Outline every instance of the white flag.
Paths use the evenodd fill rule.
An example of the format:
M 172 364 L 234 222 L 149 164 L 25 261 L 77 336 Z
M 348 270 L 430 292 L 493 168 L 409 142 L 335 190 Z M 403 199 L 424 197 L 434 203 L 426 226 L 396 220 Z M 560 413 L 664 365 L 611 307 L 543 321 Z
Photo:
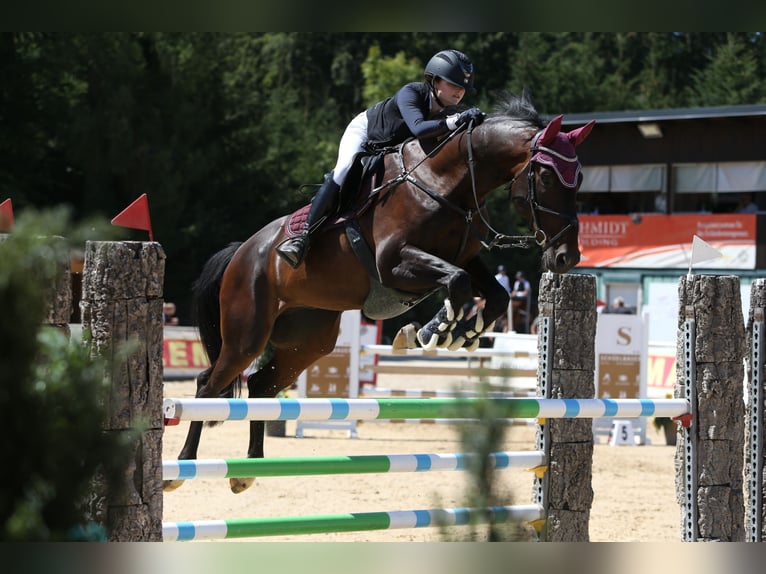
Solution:
M 689 274 L 691 274 L 691 270 L 694 265 L 706 261 L 722 257 L 722 253 L 697 236 L 696 234 L 693 237 L 691 259 L 689 269 Z

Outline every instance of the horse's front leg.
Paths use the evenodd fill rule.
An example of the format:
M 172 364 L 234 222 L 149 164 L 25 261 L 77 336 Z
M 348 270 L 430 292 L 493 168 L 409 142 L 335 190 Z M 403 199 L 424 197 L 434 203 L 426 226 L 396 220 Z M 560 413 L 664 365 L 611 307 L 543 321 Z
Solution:
M 473 288 L 470 275 L 459 267 L 413 246 L 406 246 L 397 253 L 398 259 L 394 262 L 389 262 L 384 255 L 379 257 L 379 267 L 383 284 L 389 287 L 415 293 L 425 293 L 443 287 L 448 291 L 443 307 L 426 325 L 419 329 L 412 324 L 403 327 L 394 339 L 394 346 L 411 348 L 419 345 L 426 349 L 448 346 L 452 340 L 451 331 L 462 317 L 463 307 L 466 303 L 473 301 Z
M 485 300 L 485 305 L 474 316 L 467 320 L 460 321 L 453 327 L 452 338 L 449 348 L 453 350 L 463 347 L 474 351 L 479 345 L 479 339 L 482 334 L 492 330 L 496 320 L 506 313 L 510 299 L 509 295 L 479 259 L 475 258 L 465 266 L 470 275 L 474 286 L 483 296 Z

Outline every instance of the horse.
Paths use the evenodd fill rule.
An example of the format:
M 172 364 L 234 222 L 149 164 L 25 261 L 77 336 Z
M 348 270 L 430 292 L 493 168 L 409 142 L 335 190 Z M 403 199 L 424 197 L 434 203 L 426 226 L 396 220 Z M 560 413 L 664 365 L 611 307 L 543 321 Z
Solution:
M 546 124 L 525 94 L 508 96 L 479 125 L 469 124 L 436 144 L 410 140 L 383 155 L 342 225 L 327 225 L 316 233 L 304 264 L 293 270 L 273 249 L 291 232 L 289 215 L 266 224 L 243 243 L 232 243 L 208 259 L 193 287 L 200 335 L 212 365 L 198 375 L 196 398 L 231 396 L 242 374 L 259 356 L 260 367 L 246 379 L 249 398 L 271 398 L 294 383 L 301 372 L 334 349 L 343 310 L 360 309 L 371 319 L 395 318 L 437 291 L 445 292 L 444 304 L 426 325 L 406 324 L 394 338 L 394 347 L 476 348 L 479 337 L 508 309 L 509 295 L 479 258 L 483 248 L 539 245 L 542 269 L 563 274 L 580 262 L 575 194 L 583 180 L 575 149 L 590 133 L 593 122 L 567 133 L 561 132 L 562 115 Z M 504 186 L 509 192 L 512 203 L 528 224 L 531 236 L 509 236 L 496 232 L 490 225 L 485 201 L 490 193 Z M 195 459 L 202 431 L 202 422 L 192 421 L 178 459 Z M 264 421 L 251 421 L 247 457 L 263 458 Z M 483 311 L 465 320 L 461 309 L 478 294 L 486 300 Z M 246 490 L 255 478 L 230 478 L 230 489 L 236 493 Z M 164 482 L 165 491 L 181 486 L 183 479 Z

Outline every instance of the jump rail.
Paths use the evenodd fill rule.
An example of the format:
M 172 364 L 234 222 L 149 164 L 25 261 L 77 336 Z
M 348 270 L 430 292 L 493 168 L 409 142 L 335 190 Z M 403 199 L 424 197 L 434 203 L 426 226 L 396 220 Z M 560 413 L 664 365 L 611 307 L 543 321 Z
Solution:
M 459 508 L 358 513 L 324 515 L 276 517 L 245 519 L 212 520 L 173 522 L 163 522 L 162 532 L 164 541 L 184 541 L 208 539 L 227 539 L 272 536 L 299 535 L 333 532 L 344 532 L 469 525 L 486 523 L 533 522 L 545 519 L 543 510 L 538 504 L 513 506 L 494 506 L 486 509 L 468 508 Z
M 243 420 L 366 420 L 423 418 L 429 419 L 450 418 L 463 418 L 475 408 L 488 401 L 493 405 L 496 417 L 515 418 L 582 418 L 615 417 L 633 418 L 653 416 L 660 417 L 677 417 L 691 412 L 687 399 L 551 399 L 529 398 L 427 398 L 423 399 L 393 398 L 345 399 L 341 398 L 259 399 L 189 399 L 167 398 L 163 402 L 164 414 L 167 424 L 175 424 L 181 420 L 208 421 Z
M 472 461 L 476 460 L 477 455 L 462 453 L 440 453 L 436 454 L 410 454 L 302 457 L 217 459 L 197 460 L 163 460 L 163 480 L 205 478 L 233 478 L 257 476 L 262 477 L 347 474 L 410 472 L 454 471 L 465 470 Z M 522 451 L 518 452 L 495 452 L 488 457 L 492 468 L 498 470 L 513 468 L 536 469 L 545 465 L 545 457 L 541 451 Z

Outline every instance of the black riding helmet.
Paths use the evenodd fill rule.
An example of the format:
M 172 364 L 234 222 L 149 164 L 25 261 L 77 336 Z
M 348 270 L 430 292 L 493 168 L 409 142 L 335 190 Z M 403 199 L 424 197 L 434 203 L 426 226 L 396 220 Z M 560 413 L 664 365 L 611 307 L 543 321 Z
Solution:
M 425 77 L 427 82 L 432 86 L 434 77 L 439 77 L 455 85 L 474 92 L 474 71 L 472 62 L 465 54 L 457 50 L 451 49 L 441 51 L 436 54 L 430 59 L 425 68 Z

